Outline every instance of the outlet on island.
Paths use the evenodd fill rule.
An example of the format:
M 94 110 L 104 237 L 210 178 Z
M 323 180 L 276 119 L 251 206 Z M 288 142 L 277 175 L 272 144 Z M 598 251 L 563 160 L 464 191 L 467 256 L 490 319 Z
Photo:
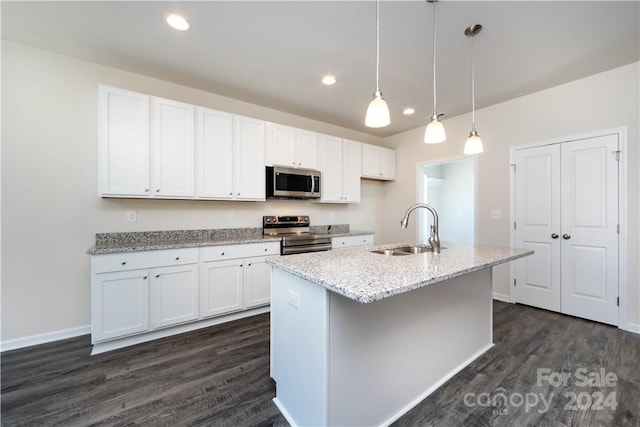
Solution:
M 300 295 L 296 292 L 289 290 L 288 299 L 288 304 L 295 308 L 295 309 L 300 310 Z

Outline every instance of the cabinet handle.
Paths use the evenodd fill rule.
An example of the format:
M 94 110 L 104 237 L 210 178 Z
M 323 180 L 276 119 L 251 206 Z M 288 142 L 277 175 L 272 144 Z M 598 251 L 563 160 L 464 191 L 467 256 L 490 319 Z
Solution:
M 146 280 L 147 278 L 147 276 L 143 276 L 143 280 Z
M 160 189 L 156 189 L 156 193 L 159 193 Z
M 248 266 L 250 267 L 251 265 L 249 262 Z
M 149 190 L 150 189 L 146 188 L 145 187 L 144 192 L 149 192 Z
M 268 249 L 269 248 L 265 248 L 264 251 L 266 252 Z
M 122 266 L 126 265 L 126 261 L 123 261 L 122 263 L 121 261 L 121 265 L 124 265 Z
M 298 165 L 301 166 L 301 162 L 298 162 Z
M 178 257 L 175 258 L 176 261 L 180 259 L 179 255 Z
M 564 238 L 562 239 L 568 240 L 572 237 L 570 235 L 565 233 L 562 237 Z
M 232 196 L 233 194 L 234 193 L 230 192 L 229 195 Z
M 240 196 L 240 193 L 238 191 L 237 196 Z
M 556 233 L 552 233 L 551 236 L 552 239 L 556 239 L 560 236 Z
M 160 274 L 156 274 L 156 276 L 154 277 L 159 278 L 160 276 Z
M 225 252 L 223 252 L 222 251 L 221 256 L 224 256 L 225 254 Z

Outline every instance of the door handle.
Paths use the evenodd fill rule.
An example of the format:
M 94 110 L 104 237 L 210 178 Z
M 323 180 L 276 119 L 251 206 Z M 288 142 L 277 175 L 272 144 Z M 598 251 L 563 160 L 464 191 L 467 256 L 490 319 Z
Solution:
M 560 236 L 556 233 L 552 233 L 551 236 L 552 239 L 556 239 Z
M 572 237 L 570 235 L 565 233 L 562 237 L 564 238 L 562 239 L 568 240 Z

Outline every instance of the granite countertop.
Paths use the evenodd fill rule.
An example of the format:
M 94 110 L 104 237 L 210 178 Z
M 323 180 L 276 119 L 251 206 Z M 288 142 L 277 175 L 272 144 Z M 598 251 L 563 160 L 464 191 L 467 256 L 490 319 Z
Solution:
M 236 244 L 259 243 L 272 241 L 279 242 L 282 238 L 275 236 L 263 235 L 263 228 L 235 228 L 231 229 L 185 230 L 136 232 L 97 233 L 94 245 L 86 252 L 91 255 L 158 250 L 214 246 Z M 348 224 L 311 226 L 311 232 L 315 234 L 321 234 L 333 237 L 373 234 L 373 232 L 365 231 L 351 230 Z
M 446 243 L 440 254 L 427 253 L 402 256 L 388 256 L 369 252 L 373 250 L 390 249 L 414 244 L 397 244 L 362 247 L 325 252 L 309 253 L 273 258 L 266 261 L 271 265 L 351 299 L 363 303 L 369 303 L 496 265 L 533 254 L 532 250 L 452 243 Z

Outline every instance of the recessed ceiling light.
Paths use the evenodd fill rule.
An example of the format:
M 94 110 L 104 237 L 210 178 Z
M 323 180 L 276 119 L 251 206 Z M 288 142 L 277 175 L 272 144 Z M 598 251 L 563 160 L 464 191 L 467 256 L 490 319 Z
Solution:
M 403 109 L 403 114 L 406 115 L 411 115 L 415 113 L 415 109 L 410 107 Z
M 170 14 L 166 16 L 166 22 L 173 28 L 180 31 L 184 31 L 189 30 L 190 26 L 189 22 L 182 16 L 178 14 Z
M 327 75 L 322 78 L 322 83 L 326 85 L 332 85 L 336 83 L 336 79 L 335 76 L 331 75 Z

